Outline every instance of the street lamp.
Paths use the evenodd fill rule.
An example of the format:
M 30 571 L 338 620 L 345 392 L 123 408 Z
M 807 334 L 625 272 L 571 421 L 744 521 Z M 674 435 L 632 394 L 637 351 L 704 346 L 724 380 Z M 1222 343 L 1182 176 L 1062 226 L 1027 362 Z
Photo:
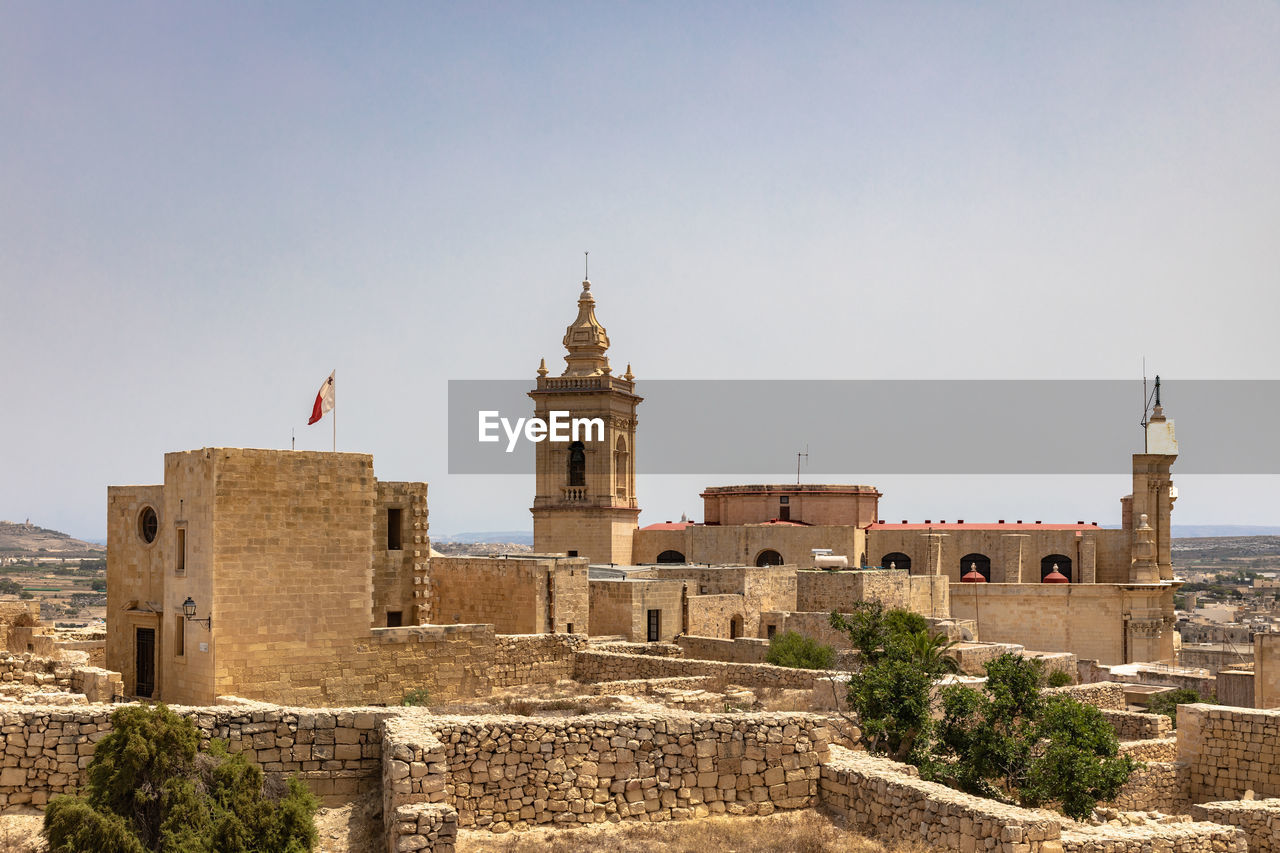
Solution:
M 182 605 L 183 614 L 186 620 L 192 622 L 203 623 L 207 630 L 211 630 L 211 616 L 201 619 L 194 618 L 197 608 L 196 604 L 192 598 L 188 596 Z

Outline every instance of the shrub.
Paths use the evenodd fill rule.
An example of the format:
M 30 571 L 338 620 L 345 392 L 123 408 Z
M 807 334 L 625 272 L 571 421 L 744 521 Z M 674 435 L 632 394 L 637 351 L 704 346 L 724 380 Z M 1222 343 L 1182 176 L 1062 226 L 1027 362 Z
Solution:
M 184 853 L 247 853 L 303 853 L 312 849 L 317 837 L 313 819 L 318 802 L 297 779 L 289 779 L 277 797 L 265 794 L 263 771 L 240 754 L 229 756 L 222 741 L 214 741 L 206 752 L 199 749 L 199 735 L 193 723 L 161 705 L 122 707 L 112 714 L 112 731 L 98 743 L 88 768 L 86 793 L 83 797 L 57 796 L 48 805 L 44 822 L 45 834 L 54 853 L 144 853 L 148 851 L 180 851 Z
M 1175 729 L 1177 725 L 1177 705 L 1207 702 L 1212 703 L 1212 699 L 1203 697 L 1198 691 L 1188 688 L 1181 688 L 1152 696 L 1148 704 L 1148 709 L 1151 713 L 1164 715 L 1170 718 Z
M 425 688 L 415 688 L 405 692 L 402 701 L 402 706 L 426 706 L 429 702 L 429 691 Z
M 1047 683 L 1049 687 L 1060 687 L 1072 685 L 1074 680 L 1068 672 L 1061 670 L 1054 670 L 1048 674 Z
M 1119 755 L 1116 734 L 1099 710 L 1064 696 L 1043 697 L 1038 688 L 1043 673 L 1040 661 L 1005 654 L 986 665 L 988 680 L 983 692 L 956 686 L 943 690 L 943 717 L 938 726 L 937 752 L 924 774 L 973 794 L 1011 799 L 1029 807 L 1057 801 L 1066 815 L 1079 819 L 1088 816 L 1098 801 L 1113 800 L 1136 766 L 1130 757 Z
M 793 631 L 785 631 L 772 637 L 765 659 L 767 663 L 777 666 L 806 669 L 825 670 L 834 665 L 835 653 L 831 646 L 821 644 L 809 637 Z

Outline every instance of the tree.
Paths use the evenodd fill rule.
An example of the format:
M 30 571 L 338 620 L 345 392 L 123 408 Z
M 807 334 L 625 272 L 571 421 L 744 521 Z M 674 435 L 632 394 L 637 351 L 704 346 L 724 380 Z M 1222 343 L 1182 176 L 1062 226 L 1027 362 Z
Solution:
M 150 850 L 189 853 L 303 853 L 312 849 L 317 838 L 313 820 L 317 802 L 301 782 L 291 778 L 275 796 L 267 796 L 262 771 L 240 754 L 230 756 L 221 741 L 213 741 L 206 752 L 199 749 L 200 736 L 192 722 L 161 705 L 122 707 L 112 714 L 112 732 L 99 742 L 88 768 L 86 793 L 83 797 L 57 796 L 48 804 L 43 827 L 53 853 L 145 853 Z
M 821 670 L 830 669 L 835 659 L 835 652 L 831 646 L 821 644 L 809 637 L 793 631 L 785 631 L 771 638 L 765 660 L 771 665 L 794 668 Z
M 831 627 L 845 632 L 858 653 L 859 669 L 851 674 L 848 695 L 849 707 L 857 717 L 863 743 L 869 751 L 887 753 L 896 760 L 919 764 L 927 760 L 933 723 L 930 711 L 932 686 L 935 678 L 956 669 L 955 659 L 947 653 L 952 645 L 944 636 L 929 634 L 927 621 L 917 614 L 899 610 L 886 611 L 878 601 L 857 602 L 849 614 L 831 613 Z
M 1180 688 L 1151 696 L 1148 705 L 1148 710 L 1154 714 L 1163 714 L 1170 718 L 1175 729 L 1177 725 L 1177 705 L 1182 704 L 1191 704 L 1205 702 L 1212 703 L 1213 699 L 1204 697 L 1196 690 L 1189 688 Z
M 1064 696 L 1044 697 L 1038 688 L 1044 672 L 1041 662 L 1006 653 L 986 666 L 988 680 L 982 692 L 958 685 L 942 691 L 943 716 L 938 726 L 937 747 L 926 775 L 973 794 L 1015 801 L 1029 807 L 1057 801 L 1067 815 L 1079 819 L 1088 816 L 1098 801 L 1113 799 L 1137 765 L 1127 756 L 1118 755 L 1118 743 L 1114 730 L 1097 709 Z

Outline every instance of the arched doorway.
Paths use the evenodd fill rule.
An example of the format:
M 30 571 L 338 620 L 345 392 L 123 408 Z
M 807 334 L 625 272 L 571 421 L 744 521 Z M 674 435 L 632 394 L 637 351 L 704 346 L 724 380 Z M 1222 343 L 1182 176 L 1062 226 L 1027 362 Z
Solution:
M 657 557 L 657 563 L 662 564 L 683 564 L 687 562 L 684 554 L 675 550 L 668 549 L 660 553 Z
M 1056 564 L 1058 572 L 1067 578 L 1068 582 L 1074 582 L 1072 571 L 1072 562 L 1070 558 L 1064 555 L 1058 554 L 1052 554 L 1043 558 L 1041 562 L 1041 578 L 1042 580 L 1053 571 Z
M 902 570 L 910 572 L 911 564 L 911 560 L 909 556 L 900 552 L 892 552 L 883 556 L 880 563 L 881 568 L 888 569 L 892 567 L 898 570 Z
M 760 552 L 757 557 L 755 563 L 756 567 L 774 566 L 783 565 L 784 561 L 780 553 L 772 549 L 767 549 Z
M 962 557 L 959 563 L 960 575 L 962 577 L 972 569 L 970 568 L 975 568 L 989 583 L 991 579 L 991 563 L 989 558 L 985 555 L 978 553 L 971 553 Z

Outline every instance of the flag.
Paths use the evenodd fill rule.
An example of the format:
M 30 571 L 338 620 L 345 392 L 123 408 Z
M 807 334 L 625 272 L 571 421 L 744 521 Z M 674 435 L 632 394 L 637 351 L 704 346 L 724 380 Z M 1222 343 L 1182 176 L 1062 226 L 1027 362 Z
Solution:
M 315 424 L 327 413 L 333 410 L 335 406 L 335 384 L 334 371 L 330 375 L 321 387 L 316 397 L 308 425 Z

